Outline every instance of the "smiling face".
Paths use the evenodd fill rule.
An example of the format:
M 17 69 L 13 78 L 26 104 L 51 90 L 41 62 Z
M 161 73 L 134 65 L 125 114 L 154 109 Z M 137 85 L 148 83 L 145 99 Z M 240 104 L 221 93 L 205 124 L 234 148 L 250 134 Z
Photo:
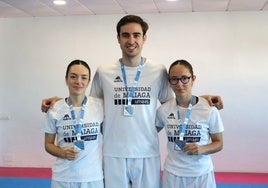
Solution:
M 120 33 L 118 37 L 118 42 L 120 45 L 123 55 L 123 57 L 133 58 L 138 57 L 140 57 L 143 45 L 146 40 L 146 35 L 143 34 L 142 28 L 140 24 L 136 23 L 130 23 L 123 25 L 120 29 Z
M 90 79 L 90 75 L 89 70 L 88 68 L 81 64 L 75 64 L 71 66 L 70 66 L 67 74 L 65 79 L 66 81 L 66 83 L 69 89 L 69 92 L 70 96 L 84 96 L 85 94 L 85 92 L 89 84 Z
M 174 92 L 177 97 L 188 98 L 192 95 L 192 87 L 194 82 L 196 78 L 195 76 L 191 74 L 190 70 L 186 66 L 181 64 L 177 64 L 177 65 L 172 66 L 169 71 L 169 79 L 170 85 Z

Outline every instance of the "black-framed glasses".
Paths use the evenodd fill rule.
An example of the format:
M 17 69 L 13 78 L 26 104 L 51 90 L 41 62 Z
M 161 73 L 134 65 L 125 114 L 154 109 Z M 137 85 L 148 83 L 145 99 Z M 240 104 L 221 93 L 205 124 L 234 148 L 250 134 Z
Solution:
M 182 84 L 187 84 L 189 81 L 191 77 L 192 76 L 186 77 L 188 76 L 183 76 L 181 77 L 173 77 L 169 78 L 169 80 L 170 84 L 175 85 L 176 85 L 180 80 Z

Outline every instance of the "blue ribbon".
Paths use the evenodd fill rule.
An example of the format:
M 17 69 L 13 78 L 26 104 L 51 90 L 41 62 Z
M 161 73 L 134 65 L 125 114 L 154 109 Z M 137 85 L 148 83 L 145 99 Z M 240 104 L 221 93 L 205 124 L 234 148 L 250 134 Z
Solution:
M 188 124 L 192 109 L 193 101 L 194 101 L 194 97 L 192 94 L 189 105 L 187 109 L 184 121 L 182 125 L 179 125 L 180 135 L 180 140 L 183 140 L 183 137 L 186 131 L 187 125 Z M 178 115 L 178 119 L 181 119 L 179 109 L 178 109 L 177 113 Z M 178 103 L 176 100 L 177 104 L 178 106 Z
M 126 92 L 128 92 L 128 105 L 131 105 L 132 100 L 134 95 L 135 89 L 137 86 L 138 80 L 139 82 L 142 66 L 143 65 L 142 56 L 140 62 L 138 69 L 137 68 L 137 72 L 134 80 L 134 84 L 131 88 L 129 93 L 128 91 L 127 82 L 125 69 L 124 66 L 123 61 L 124 60 L 120 59 L 121 69 L 122 74 L 125 87 Z
M 77 121 L 73 107 L 73 105 L 70 97 L 68 97 L 68 106 L 69 104 L 72 120 L 74 121 L 74 125 L 75 133 L 77 136 L 77 140 L 80 140 L 81 139 L 80 134 L 81 136 L 82 126 L 82 122 L 84 118 L 85 111 L 85 107 L 87 102 L 87 97 L 85 96 L 82 103 L 82 108 L 81 108 L 79 120 Z

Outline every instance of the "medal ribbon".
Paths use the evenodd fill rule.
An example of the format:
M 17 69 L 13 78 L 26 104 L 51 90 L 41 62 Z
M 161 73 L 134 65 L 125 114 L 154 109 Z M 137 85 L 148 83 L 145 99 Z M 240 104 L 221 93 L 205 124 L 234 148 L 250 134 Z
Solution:
M 179 139 L 181 141 L 183 141 L 183 138 L 186 131 L 187 125 L 189 121 L 190 115 L 192 110 L 193 100 L 194 102 L 194 97 L 192 94 L 190 101 L 190 103 L 187 109 L 184 121 L 182 125 L 179 125 L 180 134 Z M 182 118 L 180 116 L 179 107 L 177 112 L 178 116 L 178 120 Z M 176 99 L 177 104 L 178 106 L 178 103 Z
M 129 93 L 128 90 L 127 83 L 126 74 L 124 66 L 122 59 L 120 59 L 121 70 L 123 78 L 126 91 L 127 92 L 128 92 L 128 105 L 131 105 L 132 100 L 134 95 L 135 89 L 137 86 L 138 80 L 139 82 L 142 66 L 143 65 L 142 56 L 140 62 L 138 69 L 137 68 L 137 72 L 134 80 L 134 83 L 130 90 L 130 91 Z
M 72 102 L 70 97 L 68 97 L 68 106 L 69 104 L 72 119 L 74 122 L 74 126 L 75 132 L 77 139 L 77 140 L 81 140 L 82 123 L 82 122 L 84 118 L 85 111 L 85 107 L 87 102 L 87 97 L 85 96 L 84 100 L 83 98 L 82 107 L 80 112 L 80 116 L 79 119 L 76 118 Z

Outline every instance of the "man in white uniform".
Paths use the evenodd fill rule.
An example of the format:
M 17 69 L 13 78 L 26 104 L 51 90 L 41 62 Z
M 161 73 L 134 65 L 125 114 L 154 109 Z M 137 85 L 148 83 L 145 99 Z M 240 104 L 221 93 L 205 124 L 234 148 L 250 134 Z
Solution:
M 112 64 L 103 65 L 98 68 L 92 83 L 91 92 L 91 96 L 104 99 L 105 119 L 103 129 L 103 150 L 104 160 L 105 182 L 106 188 L 116 188 L 120 187 L 124 188 L 130 186 L 140 188 L 155 188 L 159 187 L 160 177 L 160 160 L 158 140 L 158 135 L 155 126 L 155 116 L 157 105 L 157 101 L 164 102 L 173 97 L 173 94 L 168 84 L 166 68 L 162 65 L 156 64 L 141 56 L 142 47 L 146 39 L 146 32 L 149 26 L 139 16 L 129 15 L 122 18 L 117 25 L 118 39 L 122 52 L 122 58 Z

